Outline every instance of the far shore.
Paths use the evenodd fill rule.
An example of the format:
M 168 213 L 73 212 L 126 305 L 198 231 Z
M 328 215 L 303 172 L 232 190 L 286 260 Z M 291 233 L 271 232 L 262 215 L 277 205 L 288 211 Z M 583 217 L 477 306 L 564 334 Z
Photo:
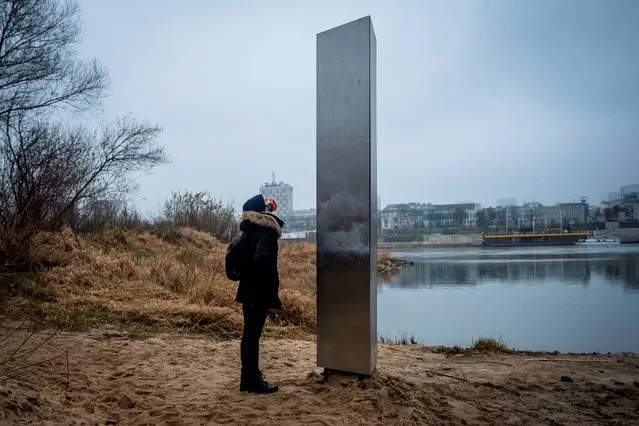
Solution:
M 443 243 L 421 242 L 379 242 L 377 245 L 378 248 L 383 249 L 428 249 L 451 248 L 472 248 L 481 247 L 481 243 Z

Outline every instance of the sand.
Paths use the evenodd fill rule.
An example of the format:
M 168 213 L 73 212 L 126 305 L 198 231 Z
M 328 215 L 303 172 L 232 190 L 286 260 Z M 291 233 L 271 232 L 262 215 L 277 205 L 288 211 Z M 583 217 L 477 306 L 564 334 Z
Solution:
M 332 377 L 325 381 L 315 363 L 315 343 L 311 341 L 266 339 L 262 345 L 262 368 L 267 378 L 281 386 L 279 393 L 268 395 L 239 393 L 239 341 L 216 341 L 203 336 L 168 334 L 131 335 L 110 327 L 84 332 L 60 332 L 29 359 L 30 364 L 62 353 L 60 358 L 24 370 L 14 378 L 0 378 L 0 424 L 133 424 L 137 425 L 224 424 L 345 424 L 481 424 L 514 425 L 522 424 L 621 425 L 639 424 L 639 357 L 631 355 L 587 356 L 513 354 L 469 354 L 447 355 L 430 352 L 419 346 L 379 345 L 378 370 L 373 378 L 362 380 L 352 377 Z M 0 360 L 6 358 L 6 350 L 21 337 L 16 334 L 2 343 Z

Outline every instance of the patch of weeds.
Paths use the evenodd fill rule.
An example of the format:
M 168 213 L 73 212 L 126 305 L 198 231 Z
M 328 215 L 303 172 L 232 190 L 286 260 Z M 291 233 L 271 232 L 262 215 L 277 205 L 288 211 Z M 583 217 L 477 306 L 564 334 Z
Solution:
M 464 354 L 469 355 L 474 352 L 497 353 L 507 353 L 511 354 L 516 352 L 520 354 L 520 351 L 515 351 L 509 348 L 500 336 L 498 339 L 491 337 L 481 337 L 473 340 L 471 346 L 465 347 L 457 345 L 451 347 L 449 346 L 427 346 L 423 348 L 427 352 L 449 355 L 457 355 Z
M 121 323 L 121 316 L 98 303 L 79 304 L 72 306 L 61 306 L 58 300 L 47 301 L 41 300 L 31 300 L 30 304 L 33 314 L 44 319 L 53 325 L 62 329 L 76 331 L 82 331 L 97 326 L 109 323 Z
M 470 349 L 455 345 L 451 347 L 443 346 L 433 346 L 425 347 L 424 349 L 429 352 L 440 354 L 450 355 L 454 355 L 463 354 L 469 352 Z
M 500 336 L 498 339 L 491 337 L 481 337 L 473 341 L 472 345 L 469 350 L 488 352 L 511 352 Z
M 65 317 L 61 318 L 60 325 L 71 330 L 81 330 L 100 324 L 109 322 L 110 317 L 109 313 L 97 311 L 73 311 L 68 313 Z
M 85 310 L 81 309 L 65 311 L 59 311 L 54 304 L 44 303 L 37 306 L 42 314 L 55 325 L 66 330 L 77 331 L 85 330 L 102 324 L 111 323 L 118 323 L 117 319 L 111 312 L 89 308 Z
M 379 335 L 378 340 L 379 343 L 393 344 L 402 345 L 415 345 L 420 343 L 417 340 L 413 335 L 408 336 L 406 332 L 401 332 L 399 337 L 390 337 Z
M 0 292 L 9 297 L 24 297 L 36 301 L 55 301 L 55 297 L 46 290 L 44 285 L 38 278 L 37 272 L 28 272 L 26 273 L 12 273 L 0 274 Z
M 181 237 L 180 233 L 176 230 L 175 229 L 171 229 L 162 235 L 162 239 L 170 244 L 177 246 L 181 245 L 180 244 Z
M 89 277 L 81 275 L 77 275 L 72 278 L 72 280 L 73 284 L 78 286 L 81 287 L 91 287 L 92 283 L 91 279 Z
M 157 253 L 147 252 L 138 252 L 133 255 L 133 260 L 137 262 L 139 262 L 149 260 L 154 258 L 157 257 Z

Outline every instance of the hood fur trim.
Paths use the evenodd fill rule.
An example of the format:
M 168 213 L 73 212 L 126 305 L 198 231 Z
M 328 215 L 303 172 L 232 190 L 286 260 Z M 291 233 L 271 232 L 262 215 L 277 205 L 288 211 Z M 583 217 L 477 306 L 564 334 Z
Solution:
M 278 222 L 276 218 L 268 214 L 250 211 L 245 211 L 247 212 L 243 212 L 242 218 L 247 221 L 259 226 L 272 229 L 277 233 L 278 238 L 281 237 L 282 229 Z

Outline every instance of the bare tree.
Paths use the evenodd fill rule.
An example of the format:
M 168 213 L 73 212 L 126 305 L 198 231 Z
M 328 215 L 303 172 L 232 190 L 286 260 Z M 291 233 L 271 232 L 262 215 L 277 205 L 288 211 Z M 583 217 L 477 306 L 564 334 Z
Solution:
M 107 72 L 94 61 L 87 63 L 77 60 L 74 47 L 80 36 L 79 9 L 76 1 L 38 0 L 7 0 L 0 5 L 0 267 L 10 261 L 10 256 L 25 257 L 30 237 L 39 229 L 54 230 L 63 225 L 73 211 L 91 200 L 118 199 L 135 187 L 129 175 L 136 171 L 146 171 L 169 160 L 163 148 L 155 143 L 161 128 L 140 123 L 127 115 L 92 132 L 85 127 L 62 124 L 53 113 L 61 110 L 78 112 L 97 107 L 101 103 L 108 85 Z
M 66 216 L 70 227 L 75 230 L 81 232 L 93 232 L 109 228 L 130 228 L 142 229 L 150 227 L 150 223 L 143 218 L 138 211 L 125 200 L 121 199 L 101 198 L 103 199 L 89 199 L 73 208 Z
M 27 239 L 37 230 L 55 230 L 62 226 L 73 209 L 90 201 L 120 198 L 135 187 L 129 176 L 133 171 L 145 171 L 167 160 L 164 150 L 154 142 L 161 129 L 137 123 L 126 116 L 114 123 L 107 123 L 98 132 L 91 132 L 82 127 L 71 128 L 39 121 L 18 121 L 17 128 L 5 127 L 5 132 L 0 135 L 0 200 L 3 206 L 0 210 L 0 229 L 4 237 L 0 243 L 0 261 L 11 253 L 19 253 Z
M 411 215 L 412 215 L 410 206 L 406 204 L 401 204 L 396 207 L 396 216 L 398 220 L 399 228 L 402 229 L 411 229 Z
M 4 118 L 8 114 L 24 113 L 37 114 L 51 107 L 63 107 L 75 110 L 80 110 L 99 105 L 108 85 L 108 74 L 96 61 L 83 62 L 76 59 L 74 46 L 79 40 L 81 30 L 78 4 L 74 1 L 40 0 L 6 0 L 0 4 L 0 117 Z
M 453 217 L 454 223 L 457 228 L 461 228 L 462 227 L 464 223 L 464 219 L 466 218 L 466 210 L 460 206 L 456 206 L 454 210 L 452 215 Z
M 477 221 L 477 228 L 484 230 L 487 227 L 488 223 L 488 214 L 486 210 L 487 209 L 481 209 L 479 210 L 478 210 L 476 215 Z

